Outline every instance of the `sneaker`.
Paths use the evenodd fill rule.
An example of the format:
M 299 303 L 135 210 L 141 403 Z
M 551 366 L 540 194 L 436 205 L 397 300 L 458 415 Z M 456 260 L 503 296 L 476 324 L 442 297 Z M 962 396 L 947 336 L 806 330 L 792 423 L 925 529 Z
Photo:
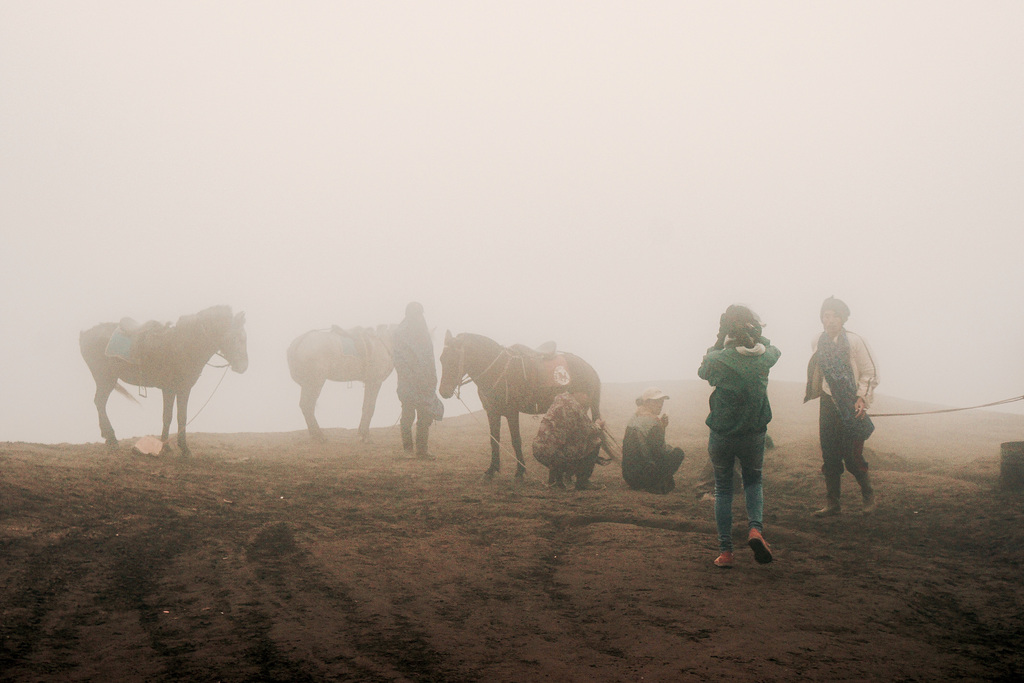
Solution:
M 754 554 L 755 560 L 761 564 L 766 564 L 772 562 L 773 556 L 769 545 L 760 532 L 756 529 L 750 529 L 748 539 L 748 543 Z
M 734 560 L 733 552 L 729 551 L 723 551 L 714 561 L 715 565 L 721 568 L 733 568 Z

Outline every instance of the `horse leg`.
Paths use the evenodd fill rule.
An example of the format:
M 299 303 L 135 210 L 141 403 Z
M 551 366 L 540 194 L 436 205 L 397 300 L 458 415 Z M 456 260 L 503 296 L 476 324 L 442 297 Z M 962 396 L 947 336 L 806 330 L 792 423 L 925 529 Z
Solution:
M 487 413 L 490 432 L 491 458 L 491 464 L 484 476 L 488 480 L 493 479 L 500 469 L 500 438 L 501 414 L 495 411 Z
M 325 380 L 320 380 L 318 384 L 305 384 L 301 385 L 301 392 L 299 405 L 305 419 L 310 436 L 317 441 L 324 441 L 324 435 L 316 419 L 315 414 L 316 403 L 324 385 Z
M 358 431 L 361 438 L 364 442 L 369 442 L 369 426 L 373 415 L 375 411 L 375 405 L 382 383 L 378 381 L 373 382 L 364 382 L 364 394 L 362 410 L 362 415 Z
M 517 460 L 517 467 L 515 476 L 517 480 L 523 480 L 525 473 L 525 464 L 522 452 L 522 443 L 520 429 L 519 412 L 515 412 L 507 417 L 511 439 L 512 446 Z
M 169 439 L 169 432 L 175 400 L 175 393 L 167 389 L 162 390 L 163 402 L 162 425 L 161 440 L 163 443 L 161 450 L 161 454 L 165 454 L 170 452 Z
M 101 434 L 108 446 L 112 448 L 117 446 L 118 442 L 106 410 L 106 405 L 111 392 L 113 391 L 113 385 L 101 384 L 98 382 L 94 397 L 94 403 L 97 409 Z
M 177 440 L 180 452 L 182 456 L 190 456 L 191 452 L 187 445 L 186 438 L 187 411 L 190 389 L 188 389 L 177 393 L 177 413 L 178 431 Z

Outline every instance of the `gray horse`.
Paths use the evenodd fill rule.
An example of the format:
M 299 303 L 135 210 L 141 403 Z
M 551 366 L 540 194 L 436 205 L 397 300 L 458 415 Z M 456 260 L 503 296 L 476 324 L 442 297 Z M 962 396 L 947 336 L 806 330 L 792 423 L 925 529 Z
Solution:
M 361 381 L 365 385 L 361 419 L 358 432 L 363 441 L 369 441 L 369 427 L 381 385 L 393 371 L 392 340 L 393 325 L 380 325 L 376 328 L 354 328 L 347 331 L 337 327 L 329 329 L 309 331 L 295 339 L 288 348 L 287 357 L 291 377 L 301 386 L 300 406 L 310 434 L 314 439 L 323 440 L 324 436 L 315 416 L 316 403 L 326 381 Z
M 106 410 L 106 404 L 111 392 L 115 390 L 129 398 L 133 398 L 118 380 L 141 387 L 160 388 L 163 394 L 163 426 L 161 439 L 164 443 L 163 452 L 168 451 L 169 428 L 176 401 L 177 405 L 178 431 L 177 442 L 182 455 L 190 455 L 186 440 L 187 408 L 190 392 L 212 356 L 218 353 L 224 357 L 235 372 L 245 372 L 248 362 L 244 312 L 233 315 L 230 306 L 214 306 L 193 315 L 182 316 L 174 326 L 147 323 L 134 330 L 128 318 L 119 323 L 102 323 L 80 334 L 81 353 L 96 382 L 95 403 L 98 412 L 101 434 L 109 446 L 117 446 L 117 440 Z M 111 350 L 117 340 L 130 340 L 119 355 Z

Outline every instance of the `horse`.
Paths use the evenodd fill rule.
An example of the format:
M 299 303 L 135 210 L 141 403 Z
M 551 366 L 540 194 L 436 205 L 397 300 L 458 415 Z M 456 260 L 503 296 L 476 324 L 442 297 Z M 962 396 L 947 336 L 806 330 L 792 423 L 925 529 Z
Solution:
M 162 452 L 167 452 L 170 423 L 176 401 L 178 424 L 177 444 L 183 457 L 191 454 L 186 439 L 187 409 L 190 392 L 212 356 L 217 353 L 225 358 L 234 372 L 244 373 L 248 366 L 247 343 L 244 312 L 233 315 L 230 306 L 214 306 L 196 314 L 182 316 L 174 326 L 151 322 L 140 326 L 126 318 L 119 323 L 102 323 L 80 333 L 80 349 L 96 383 L 94 402 L 98 412 L 101 435 L 110 447 L 116 447 L 118 442 L 106 411 L 107 400 L 113 390 L 135 400 L 119 381 L 142 387 L 162 389 L 163 398 Z M 131 352 L 127 355 L 111 355 L 110 350 L 118 338 L 131 338 Z
M 521 345 L 506 347 L 485 336 L 467 333 L 454 336 L 448 330 L 440 359 L 442 370 L 438 393 L 444 398 L 451 398 L 458 388 L 469 381 L 476 382 L 480 399 L 488 418 L 491 440 L 491 465 L 485 473 L 485 479 L 492 479 L 500 468 L 500 440 L 501 418 L 505 416 L 517 462 L 516 479 L 523 479 L 525 471 L 520 431 L 519 414 L 545 414 L 555 398 L 561 392 L 583 392 L 587 394 L 593 420 L 600 419 L 600 380 L 592 366 L 574 354 L 560 353 L 558 359 L 564 358 L 561 375 L 555 372 L 556 381 L 546 381 L 542 362 L 554 354 L 533 350 Z
M 299 405 L 305 419 L 310 436 L 317 440 L 324 440 L 324 436 L 315 416 L 316 403 L 326 381 L 361 381 L 364 385 L 362 415 L 358 430 L 360 437 L 364 442 L 369 441 L 369 427 L 382 383 L 389 377 L 394 368 L 392 352 L 392 335 L 395 325 L 379 325 L 376 329 L 366 328 L 312 330 L 301 335 L 292 342 L 287 351 L 287 359 L 291 377 L 301 388 Z M 351 348 L 346 350 L 346 341 Z

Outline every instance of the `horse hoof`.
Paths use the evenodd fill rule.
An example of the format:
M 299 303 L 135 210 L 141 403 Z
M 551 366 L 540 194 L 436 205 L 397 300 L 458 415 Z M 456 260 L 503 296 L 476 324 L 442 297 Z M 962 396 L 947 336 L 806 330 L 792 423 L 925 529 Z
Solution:
M 493 470 L 488 470 L 483 474 L 483 479 L 485 482 L 489 482 L 493 480 L 497 472 Z

